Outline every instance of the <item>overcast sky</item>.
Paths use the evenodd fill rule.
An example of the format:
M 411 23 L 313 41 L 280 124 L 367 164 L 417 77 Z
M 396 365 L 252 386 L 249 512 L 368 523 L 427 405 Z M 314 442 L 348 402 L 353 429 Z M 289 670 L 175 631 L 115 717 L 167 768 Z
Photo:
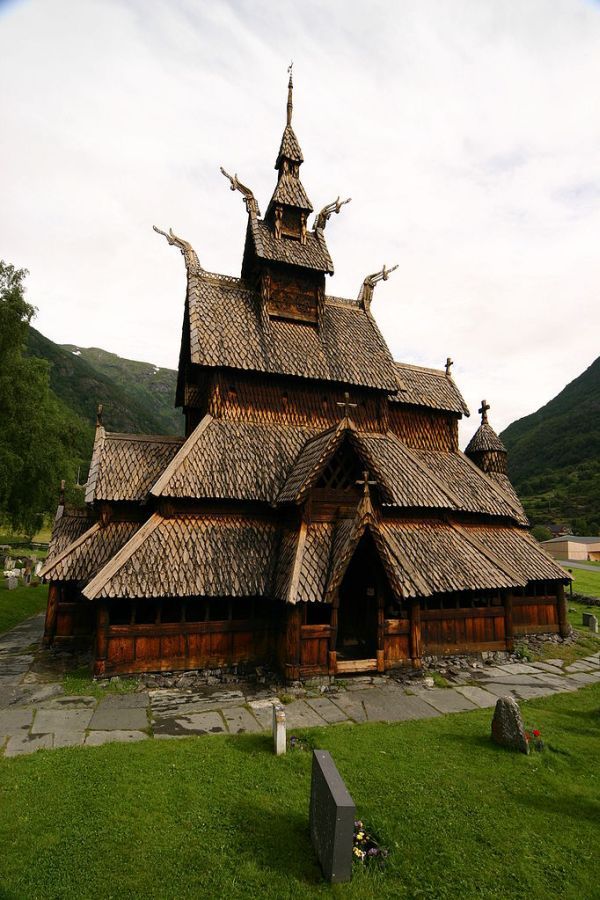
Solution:
M 169 228 L 193 244 L 205 269 L 235 275 L 240 271 L 246 216 L 240 195 L 229 192 L 220 164 L 251 186 L 264 210 L 275 184 L 274 162 L 285 121 L 287 66 L 294 59 L 294 126 L 306 158 L 300 175 L 316 210 L 340 194 L 353 200 L 328 224 L 327 237 L 336 272 L 326 290 L 338 296 L 356 296 L 364 276 L 386 264 L 400 267 L 376 292 L 372 309 L 397 360 L 440 368 L 449 354 L 455 361 L 454 374 L 473 415 L 462 432 L 463 441 L 473 432 L 481 397 L 491 402 L 490 422 L 499 430 L 548 401 L 600 354 L 600 4 L 591 0 L 302 0 L 240 0 L 231 3 L 214 0 L 0 0 L 0 82 L 2 89 L 0 148 L 0 258 L 29 269 L 29 300 L 40 309 L 35 326 L 55 342 L 101 347 L 124 356 L 177 367 L 185 284 L 183 259 L 151 227 Z

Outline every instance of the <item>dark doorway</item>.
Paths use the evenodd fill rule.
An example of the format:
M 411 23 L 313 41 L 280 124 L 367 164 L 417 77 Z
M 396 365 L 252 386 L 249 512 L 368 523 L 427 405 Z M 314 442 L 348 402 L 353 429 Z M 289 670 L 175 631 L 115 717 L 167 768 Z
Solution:
M 378 647 L 378 610 L 389 591 L 384 571 L 372 538 L 369 532 L 365 532 L 359 543 L 346 572 L 340 588 L 338 613 L 337 658 L 342 661 L 346 660 L 375 659 Z

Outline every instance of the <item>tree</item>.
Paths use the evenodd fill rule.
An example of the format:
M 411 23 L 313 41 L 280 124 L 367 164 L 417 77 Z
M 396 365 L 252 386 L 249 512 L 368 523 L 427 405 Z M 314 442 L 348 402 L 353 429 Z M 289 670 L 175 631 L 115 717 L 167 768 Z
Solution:
M 552 538 L 552 534 L 548 528 L 542 525 L 535 525 L 532 530 L 532 534 L 538 542 L 541 542 Z
M 0 261 L 0 518 L 30 535 L 41 526 L 44 515 L 56 508 L 57 486 L 62 477 L 73 482 L 76 462 L 71 449 L 78 425 L 52 393 L 49 386 L 49 370 L 46 361 L 24 356 L 30 322 L 36 311 L 25 299 L 24 282 L 28 271 Z

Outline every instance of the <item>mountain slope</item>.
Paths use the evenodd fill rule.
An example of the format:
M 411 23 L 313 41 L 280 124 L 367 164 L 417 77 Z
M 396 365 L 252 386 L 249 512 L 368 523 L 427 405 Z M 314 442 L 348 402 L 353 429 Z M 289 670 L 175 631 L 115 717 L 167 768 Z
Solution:
M 578 531 L 588 532 L 596 529 L 600 520 L 600 356 L 590 367 L 568 385 L 554 398 L 538 411 L 511 424 L 501 436 L 509 452 L 509 473 L 533 522 L 557 521 L 563 520 L 577 526 Z
M 168 369 L 159 369 L 151 364 L 121 359 L 115 355 L 96 348 L 82 349 L 69 345 L 61 346 L 52 342 L 34 328 L 30 328 L 27 351 L 29 355 L 47 360 L 50 364 L 50 385 L 57 397 L 81 419 L 93 425 L 98 402 L 104 404 L 104 420 L 107 430 L 143 433 L 181 434 L 183 430 L 183 416 L 174 407 L 176 372 Z

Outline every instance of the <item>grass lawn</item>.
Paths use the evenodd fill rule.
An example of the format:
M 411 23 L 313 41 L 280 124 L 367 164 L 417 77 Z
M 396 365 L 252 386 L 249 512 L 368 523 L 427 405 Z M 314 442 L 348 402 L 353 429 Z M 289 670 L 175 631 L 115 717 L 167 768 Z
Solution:
M 0 633 L 5 632 L 27 618 L 46 609 L 48 586 L 41 584 L 37 587 L 18 586 L 15 590 L 9 591 L 5 580 L 1 578 L 0 583 Z
M 594 572 L 587 570 L 572 568 L 573 586 L 574 592 L 596 597 L 600 597 L 600 571 Z M 564 568 L 569 568 L 567 563 Z
M 541 730 L 548 749 L 528 757 L 499 749 L 489 741 L 491 710 L 396 724 L 340 725 L 298 733 L 311 746 L 330 750 L 356 802 L 359 815 L 392 852 L 385 872 L 357 870 L 351 884 L 332 888 L 322 882 L 307 832 L 311 753 L 298 749 L 279 759 L 272 755 L 268 736 L 206 737 L 52 751 L 0 762 L 0 895 L 4 898 L 204 897 L 217 898 L 395 897 L 416 898 L 592 898 L 600 896 L 597 855 L 600 832 L 600 684 L 523 704 L 526 725 Z

